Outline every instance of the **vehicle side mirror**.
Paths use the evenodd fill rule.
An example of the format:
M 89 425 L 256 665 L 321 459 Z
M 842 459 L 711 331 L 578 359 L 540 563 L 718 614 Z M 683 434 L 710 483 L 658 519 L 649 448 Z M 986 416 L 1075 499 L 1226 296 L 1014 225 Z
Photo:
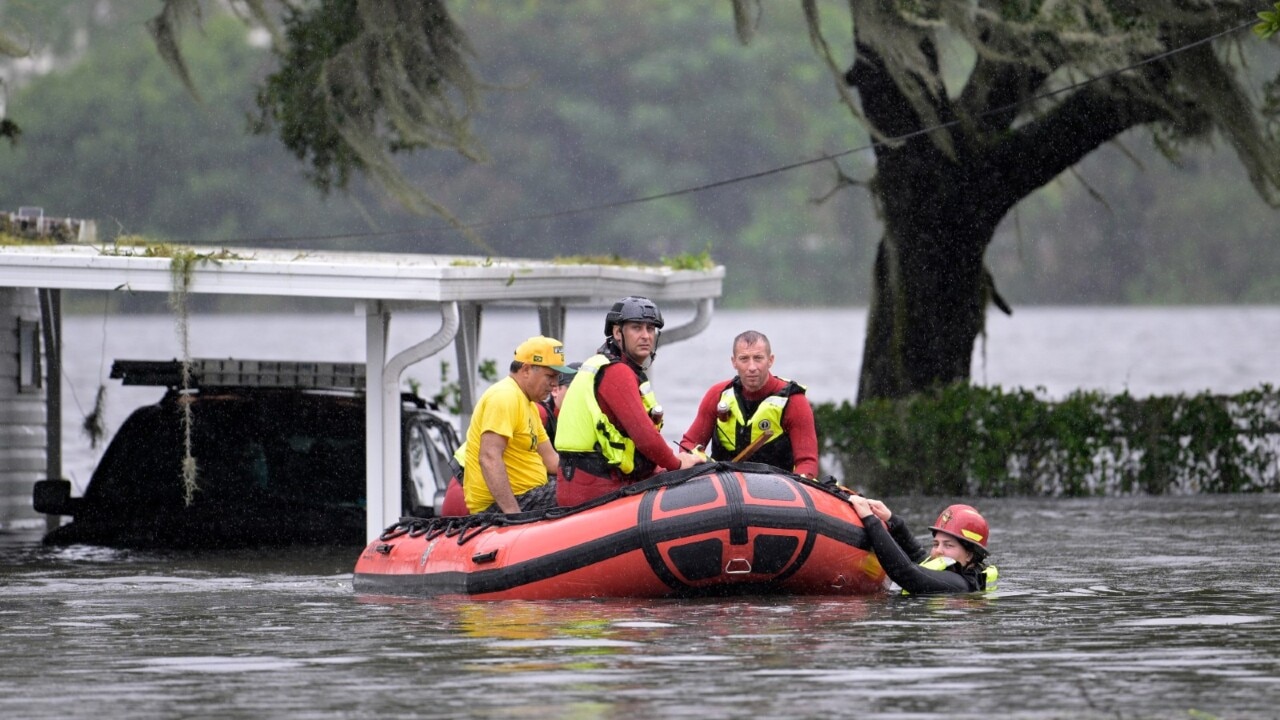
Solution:
M 33 486 L 33 506 L 36 512 L 49 515 L 66 515 L 73 516 L 78 508 L 80 498 L 71 498 L 71 483 L 64 479 L 48 479 L 37 481 Z

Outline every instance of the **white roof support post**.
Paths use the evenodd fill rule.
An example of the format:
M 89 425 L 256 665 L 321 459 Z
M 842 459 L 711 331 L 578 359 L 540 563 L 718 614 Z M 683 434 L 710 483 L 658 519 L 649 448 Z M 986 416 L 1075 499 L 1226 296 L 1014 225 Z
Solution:
M 477 400 L 476 383 L 478 372 L 478 351 L 483 309 L 481 303 L 471 302 L 459 302 L 460 322 L 455 345 L 458 364 L 458 383 L 460 390 L 460 430 L 462 441 L 466 439 L 470 421 Z
M 389 501 L 387 497 L 384 466 L 385 448 L 384 438 L 390 436 L 399 442 L 400 432 L 384 433 L 384 396 L 381 391 L 387 347 L 390 313 L 380 301 L 365 303 L 366 330 L 366 540 L 371 542 L 381 534 L 382 530 L 398 519 L 400 500 L 398 489 L 393 493 L 396 517 L 387 522 Z M 398 429 L 398 417 L 396 424 L 391 426 Z
M 402 444 L 400 380 L 406 368 L 445 349 L 458 334 L 459 316 L 457 303 L 452 302 L 440 304 L 441 328 L 433 335 L 387 359 L 387 341 L 391 317 L 390 304 L 378 302 L 368 304 L 366 311 L 366 449 L 367 541 L 371 542 L 402 516 Z
M 62 371 L 62 291 L 58 289 L 42 289 L 37 290 L 41 310 L 44 347 L 46 407 L 46 479 L 61 479 L 63 475 L 62 462 L 62 434 L 61 427 L 62 405 L 61 387 Z M 61 516 L 45 515 L 46 533 L 55 529 L 61 524 Z
M 406 368 L 443 350 L 455 339 L 459 325 L 459 314 L 456 302 L 440 304 L 441 326 L 436 333 L 390 358 L 382 375 L 382 410 L 383 416 L 382 457 L 384 512 L 378 532 L 396 522 L 404 512 L 401 501 L 402 473 L 402 444 L 400 380 Z M 372 534 L 370 540 L 377 536 Z
M 479 342 L 483 305 L 537 307 L 542 334 L 564 340 L 566 306 L 601 306 L 626 295 L 644 295 L 660 305 L 697 301 L 697 313 L 691 322 L 664 331 L 665 342 L 675 342 L 695 335 L 708 326 L 715 297 L 720 297 L 725 270 L 719 266 L 700 271 L 652 267 L 582 264 L 570 265 L 542 260 L 441 255 L 286 250 L 266 248 L 222 248 L 231 256 L 193 266 L 190 293 L 225 295 L 342 298 L 358 302 L 356 313 L 366 315 L 366 479 L 368 535 L 371 540 L 399 518 L 401 510 L 399 369 L 388 368 L 387 357 L 392 304 L 402 302 L 418 308 L 440 303 L 445 326 L 425 348 L 405 357 L 426 358 L 438 342 L 447 346 L 449 333 L 457 332 L 458 380 L 462 429 L 464 437 L 477 399 Z M 130 246 L 69 244 L 65 245 L 0 245 L 0 288 L 33 288 L 170 293 L 173 288 L 173 261 Z M 50 402 L 49 432 L 56 432 L 58 409 L 56 395 Z M 59 465 L 56 446 L 47 450 L 52 467 Z M 51 374 L 49 388 L 58 386 Z
M 561 299 L 555 299 L 548 305 L 538 305 L 538 312 L 540 331 L 543 336 L 554 338 L 563 342 L 567 310 Z

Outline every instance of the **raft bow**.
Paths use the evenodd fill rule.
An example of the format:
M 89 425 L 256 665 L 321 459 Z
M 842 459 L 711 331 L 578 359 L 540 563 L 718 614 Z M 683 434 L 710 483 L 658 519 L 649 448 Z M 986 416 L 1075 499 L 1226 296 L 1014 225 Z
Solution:
M 360 594 L 411 596 L 466 596 L 478 599 L 653 598 L 756 595 L 858 595 L 882 592 L 885 578 L 855 513 L 832 481 L 816 482 L 765 465 L 749 463 L 707 463 L 682 471 L 664 473 L 581 506 L 512 515 L 491 514 L 435 518 L 403 518 L 366 547 L 356 563 L 353 585 Z

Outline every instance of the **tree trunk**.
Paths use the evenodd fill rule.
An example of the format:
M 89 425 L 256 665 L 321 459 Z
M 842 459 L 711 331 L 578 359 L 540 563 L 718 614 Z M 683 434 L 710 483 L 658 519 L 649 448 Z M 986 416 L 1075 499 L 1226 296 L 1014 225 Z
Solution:
M 974 342 L 984 326 L 986 306 L 995 293 L 982 259 L 1001 218 L 1022 199 L 1128 128 L 1170 118 L 1168 104 L 1138 95 L 1136 79 L 1119 77 L 1081 90 L 1014 128 L 1014 114 L 1000 110 L 1033 91 L 1046 76 L 980 61 L 972 79 L 983 91 L 960 95 L 959 103 L 968 109 L 960 114 L 951 98 L 937 94 L 915 100 L 931 105 L 933 118 L 926 122 L 881 61 L 868 47 L 858 43 L 858 57 L 844 79 L 858 91 L 865 116 L 882 135 L 900 140 L 876 144 L 877 170 L 871 189 L 879 202 L 886 229 L 877 251 L 858 399 L 899 398 L 940 385 L 969 380 Z M 1146 67 L 1142 81 L 1157 86 L 1169 79 L 1166 67 Z M 932 48 L 926 44 L 921 47 L 932 61 Z M 1197 116 L 1184 108 L 1182 118 Z
M 877 145 L 877 175 L 873 186 L 885 223 L 885 233 L 878 246 L 858 398 L 900 398 L 932 386 L 968 379 L 974 343 L 983 323 L 986 294 L 982 257 L 1007 206 L 1005 198 L 983 197 L 992 179 L 979 175 L 991 172 L 961 133 L 953 133 L 950 154 L 926 137 L 917 136 L 902 143 Z M 860 45 L 859 58 L 845 79 L 860 91 L 864 111 L 873 124 L 887 135 L 907 138 L 921 129 L 921 119 L 873 53 Z M 934 106 L 943 122 L 953 118 L 949 107 L 943 101 Z
M 891 176 L 897 174 L 882 164 L 880 172 L 886 229 L 877 251 L 858 398 L 902 397 L 932 386 L 969 379 L 974 343 L 983 326 L 987 295 L 983 256 L 995 229 L 976 207 L 982 200 L 960 193 L 954 197 L 925 197 L 931 191 L 957 187 L 957 182 L 928 182 L 925 178 L 938 172 L 914 173 L 914 182 L 892 189 Z

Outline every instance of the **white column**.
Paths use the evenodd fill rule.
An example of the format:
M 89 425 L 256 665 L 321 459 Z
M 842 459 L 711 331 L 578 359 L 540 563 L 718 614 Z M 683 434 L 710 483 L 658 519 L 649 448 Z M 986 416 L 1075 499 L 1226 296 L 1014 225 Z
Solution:
M 400 389 L 400 380 L 407 367 L 442 351 L 455 339 L 459 325 L 459 315 L 457 303 L 450 302 L 440 305 L 441 327 L 432 335 L 387 359 L 382 379 L 383 426 L 386 431 L 383 437 L 383 451 L 384 497 L 394 498 L 394 503 L 388 503 L 395 511 L 382 526 L 388 526 L 397 521 L 404 511 L 401 506 L 402 464 L 402 431 Z M 436 506 L 435 498 L 421 498 Z
M 392 494 L 395 507 L 395 517 L 387 521 L 387 507 L 389 499 L 385 490 L 384 441 L 383 380 L 390 315 L 380 302 L 365 303 L 366 327 L 366 516 L 366 541 L 371 542 L 379 536 L 384 529 L 398 519 L 400 499 L 398 489 Z M 395 441 L 399 443 L 399 432 L 394 432 Z

